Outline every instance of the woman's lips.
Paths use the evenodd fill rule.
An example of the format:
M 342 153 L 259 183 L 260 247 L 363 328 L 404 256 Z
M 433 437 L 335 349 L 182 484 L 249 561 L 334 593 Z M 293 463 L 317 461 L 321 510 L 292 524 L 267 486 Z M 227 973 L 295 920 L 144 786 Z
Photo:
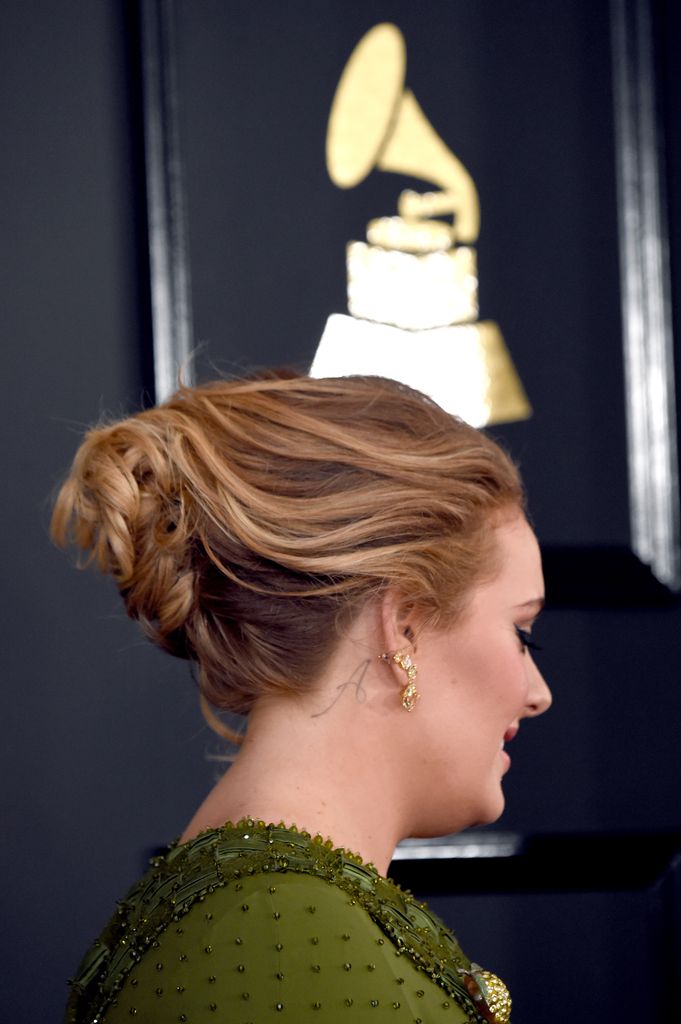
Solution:
M 504 765 L 503 769 L 503 773 L 506 773 L 509 769 L 511 765 L 511 759 L 507 752 L 504 749 L 504 743 L 510 742 L 516 735 L 518 731 L 518 726 L 512 725 L 507 730 L 504 735 L 500 751 L 501 757 Z

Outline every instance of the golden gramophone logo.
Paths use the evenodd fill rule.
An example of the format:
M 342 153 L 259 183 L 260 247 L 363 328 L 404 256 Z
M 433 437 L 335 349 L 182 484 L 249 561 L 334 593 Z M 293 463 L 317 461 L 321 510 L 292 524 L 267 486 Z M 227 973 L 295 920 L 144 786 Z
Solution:
M 411 91 L 405 88 L 406 50 L 403 35 L 394 24 L 375 25 L 357 44 L 342 73 L 331 108 L 326 141 L 327 169 L 334 184 L 346 190 L 359 184 L 374 169 L 409 176 L 430 184 L 429 191 L 403 190 L 398 198 L 396 215 L 373 218 L 367 226 L 366 241 L 351 241 L 347 247 L 348 315 L 330 316 L 310 373 L 316 376 L 371 372 L 394 377 L 430 394 L 438 403 L 477 425 L 528 418 L 532 411 L 497 324 L 478 320 L 478 287 L 475 243 L 479 235 L 480 211 L 477 191 L 471 176 L 430 124 Z

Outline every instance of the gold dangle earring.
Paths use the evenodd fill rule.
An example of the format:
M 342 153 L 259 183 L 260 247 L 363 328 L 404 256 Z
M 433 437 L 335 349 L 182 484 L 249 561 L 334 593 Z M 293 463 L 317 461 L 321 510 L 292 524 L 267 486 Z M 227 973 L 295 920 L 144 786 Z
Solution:
M 387 662 L 392 661 L 398 665 L 406 674 L 407 680 L 401 691 L 401 699 L 402 705 L 406 711 L 412 711 L 420 697 L 416 684 L 417 669 L 410 655 L 398 651 L 390 654 L 390 652 L 379 655 L 379 659 Z

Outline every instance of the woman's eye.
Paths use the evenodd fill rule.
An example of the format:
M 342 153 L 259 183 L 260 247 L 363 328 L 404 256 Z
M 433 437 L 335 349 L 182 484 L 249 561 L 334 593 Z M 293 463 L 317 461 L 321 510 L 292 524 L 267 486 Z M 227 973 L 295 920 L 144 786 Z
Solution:
M 528 648 L 532 650 L 541 650 L 541 647 L 537 643 L 532 640 L 531 635 L 528 631 L 523 629 L 519 626 L 515 626 L 515 631 L 524 652 Z

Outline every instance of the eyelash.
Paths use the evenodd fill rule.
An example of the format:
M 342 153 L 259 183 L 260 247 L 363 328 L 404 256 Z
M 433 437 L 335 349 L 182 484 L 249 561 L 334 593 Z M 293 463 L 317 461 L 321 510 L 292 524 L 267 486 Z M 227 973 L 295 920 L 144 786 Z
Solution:
M 515 626 L 515 632 L 521 644 L 524 653 L 526 649 L 535 650 L 541 650 L 541 647 L 531 639 L 531 634 L 527 631 L 518 626 Z

